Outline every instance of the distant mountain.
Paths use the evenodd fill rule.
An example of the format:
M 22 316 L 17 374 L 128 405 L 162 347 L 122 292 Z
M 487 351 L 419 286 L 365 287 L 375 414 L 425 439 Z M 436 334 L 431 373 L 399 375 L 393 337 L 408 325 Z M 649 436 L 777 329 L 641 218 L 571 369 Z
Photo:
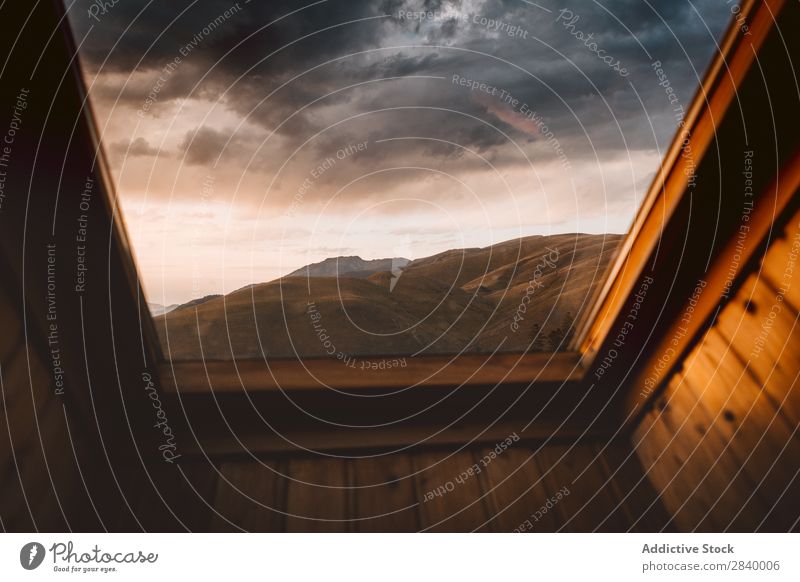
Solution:
M 194 299 L 186 303 L 174 307 L 172 311 L 175 311 L 191 307 L 195 307 L 204 303 L 208 301 L 223 297 L 219 294 L 211 294 L 203 297 Z
M 174 304 L 167 306 L 162 305 L 157 303 L 148 303 L 148 306 L 152 315 L 156 316 L 168 313 L 176 308 L 181 304 Z
M 340 276 L 358 278 L 366 278 L 377 272 L 401 269 L 410 263 L 410 260 L 403 258 L 392 258 L 365 260 L 356 256 L 330 258 L 305 266 L 285 276 L 288 277 L 335 277 Z
M 221 297 L 219 294 L 211 294 L 213 295 L 208 295 L 201 298 L 194 299 L 184 304 L 174 304 L 166 306 L 156 303 L 148 303 L 148 306 L 153 317 L 170 313 L 176 310 L 195 306 L 203 303 L 209 300 Z
M 154 319 L 163 342 L 168 339 L 172 359 L 207 359 L 279 357 L 336 357 L 506 351 L 511 352 L 564 350 L 574 330 L 575 317 L 589 304 L 596 286 L 604 280 L 606 269 L 618 247 L 622 235 L 563 234 L 520 238 L 484 248 L 455 249 L 409 262 L 402 258 L 366 261 L 358 257 L 337 257 L 313 264 L 274 281 L 257 284 L 194 305 L 195 309 L 178 308 Z

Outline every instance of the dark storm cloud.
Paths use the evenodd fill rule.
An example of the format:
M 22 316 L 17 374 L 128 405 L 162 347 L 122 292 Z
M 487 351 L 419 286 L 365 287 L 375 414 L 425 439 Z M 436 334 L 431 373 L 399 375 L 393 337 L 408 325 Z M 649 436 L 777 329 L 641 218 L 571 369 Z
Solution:
M 517 0 L 470 2 L 334 0 L 303 8 L 312 2 L 230 2 L 218 0 L 163 2 L 119 2 L 96 22 L 85 16 L 89 1 L 81 0 L 70 12 L 79 38 L 88 33 L 81 52 L 90 69 L 105 74 L 138 71 L 157 77 L 178 56 L 181 64 L 168 74 L 158 97 L 159 105 L 190 95 L 217 100 L 267 133 L 275 131 L 288 153 L 319 133 L 306 147 L 321 155 L 345 142 L 411 136 L 431 138 L 405 144 L 405 155 L 461 157 L 461 149 L 442 143 L 448 140 L 480 152 L 491 152 L 498 163 L 517 164 L 522 161 L 503 134 L 525 145 L 541 140 L 520 111 L 520 103 L 536 113 L 573 159 L 666 146 L 675 126 L 670 104 L 650 65 L 659 59 L 683 107 L 687 106 L 730 14 L 724 1 L 710 0 L 691 3 L 684 0 L 618 0 L 602 4 L 576 1 L 572 7 L 547 0 L 540 2 L 549 12 Z M 228 136 L 204 127 L 183 141 L 189 163 L 212 163 Z M 519 104 L 515 107 L 451 82 L 454 74 L 505 90 Z M 120 95 L 120 83 L 106 87 L 100 98 L 134 105 L 146 98 L 148 86 L 130 86 Z M 628 76 L 619 75 L 576 37 L 575 31 L 593 35 L 594 42 L 626 68 Z M 358 159 L 366 165 L 387 154 L 384 148 L 372 148 Z M 432 12 L 437 18 L 397 18 L 401 12 Z M 415 76 L 440 77 L 372 82 L 378 79 Z M 361 113 L 367 114 L 339 127 L 336 122 Z M 267 24 L 293 11 L 298 11 L 266 29 Z M 393 108 L 391 112 L 368 113 Z
M 140 157 L 155 156 L 159 155 L 164 156 L 169 154 L 154 147 L 143 137 L 138 137 L 132 141 L 126 142 L 118 142 L 111 144 L 110 148 L 112 152 L 118 155 L 122 155 L 128 157 Z
M 220 157 L 226 145 L 229 141 L 230 136 L 222 132 L 209 128 L 201 127 L 194 131 L 188 132 L 178 147 L 185 153 L 185 159 L 188 164 L 212 164 Z
M 213 166 L 231 158 L 238 160 L 250 155 L 253 149 L 259 141 L 252 133 L 242 132 L 236 132 L 230 129 L 225 131 L 203 126 L 187 132 L 178 146 L 179 151 L 178 155 L 184 163 L 191 165 L 198 165 Z
M 297 62 L 315 61 L 322 55 L 337 48 L 358 47 L 378 39 L 380 32 L 367 26 L 354 33 L 353 28 L 335 25 L 383 14 L 378 3 L 367 1 L 307 1 L 275 0 L 268 2 L 253 2 L 222 0 L 125 1 L 117 3 L 96 21 L 86 16 L 88 8 L 94 0 L 79 0 L 72 5 L 69 14 L 78 38 L 89 32 L 88 43 L 82 47 L 83 56 L 95 67 L 103 65 L 113 71 L 129 71 L 135 67 L 143 69 L 160 69 L 206 28 L 211 30 L 202 41 L 202 46 L 195 49 L 207 61 L 213 62 L 243 41 L 242 47 L 251 50 L 257 47 L 260 56 L 278 51 L 299 38 L 326 28 L 331 29 L 318 38 L 329 43 L 321 47 L 314 42 L 293 44 L 291 59 Z M 251 65 L 253 53 L 233 53 L 224 65 L 227 69 L 241 71 Z M 280 19 L 277 24 L 269 24 Z

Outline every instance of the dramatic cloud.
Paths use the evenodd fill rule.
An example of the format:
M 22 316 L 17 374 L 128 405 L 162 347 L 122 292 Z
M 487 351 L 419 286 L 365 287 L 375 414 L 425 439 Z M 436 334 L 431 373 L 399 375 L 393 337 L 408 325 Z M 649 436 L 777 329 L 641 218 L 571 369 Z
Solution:
M 165 155 L 165 152 L 161 152 L 156 148 L 150 145 L 148 141 L 142 137 L 138 137 L 130 141 L 122 141 L 111 144 L 110 149 L 114 154 L 130 157 Z
M 384 212 L 393 199 L 421 200 L 453 215 L 456 223 L 477 232 L 485 225 L 504 223 L 498 236 L 590 229 L 625 230 L 637 204 L 696 89 L 731 13 L 719 0 L 620 0 L 564 5 L 545 0 L 534 5 L 520 0 L 358 0 L 235 2 L 220 0 L 156 2 L 125 0 L 90 18 L 88 0 L 71 4 L 70 13 L 90 89 L 115 161 L 127 154 L 125 164 L 115 163 L 122 194 L 155 204 L 165 200 L 195 204 L 205 175 L 214 174 L 216 202 L 229 204 L 228 222 L 243 216 L 285 217 L 284 225 L 269 223 L 271 230 L 338 220 L 340 225 L 362 212 Z M 408 210 L 392 207 L 397 223 L 387 229 L 408 231 L 422 216 L 409 202 Z M 676 101 L 653 70 L 656 62 L 665 71 Z M 443 223 L 436 241 L 460 239 Z M 506 224 L 509 206 L 519 209 L 515 228 Z M 340 150 L 365 142 L 365 149 L 339 156 Z M 338 248 L 337 240 L 326 240 L 316 248 Z M 465 231 L 467 245 L 484 236 Z

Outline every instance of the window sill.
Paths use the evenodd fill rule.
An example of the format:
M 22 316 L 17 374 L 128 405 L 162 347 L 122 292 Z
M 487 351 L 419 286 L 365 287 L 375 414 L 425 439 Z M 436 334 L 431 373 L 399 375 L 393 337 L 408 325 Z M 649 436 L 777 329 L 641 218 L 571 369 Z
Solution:
M 165 391 L 186 394 L 204 393 L 212 390 L 217 393 L 293 391 L 334 390 L 400 390 L 417 387 L 488 386 L 503 384 L 529 384 L 533 382 L 559 382 L 581 379 L 580 354 L 575 352 L 558 353 L 506 354 L 474 354 L 455 356 L 427 356 L 412 358 L 359 358 L 349 364 L 333 359 L 209 361 L 162 362 L 159 371 Z

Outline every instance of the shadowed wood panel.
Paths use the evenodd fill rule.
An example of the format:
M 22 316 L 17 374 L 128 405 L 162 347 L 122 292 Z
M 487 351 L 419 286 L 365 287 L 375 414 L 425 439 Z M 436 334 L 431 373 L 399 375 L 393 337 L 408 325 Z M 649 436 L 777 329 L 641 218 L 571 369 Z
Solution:
M 3 323 L 3 331 L 0 335 L 0 364 L 5 365 L 9 362 L 14 352 L 22 346 L 24 340 L 22 332 L 22 328 L 16 312 L 6 293 L 0 287 L 0 319 Z
M 563 488 L 570 493 L 554 504 L 554 510 L 560 517 L 559 531 L 578 532 L 605 531 L 626 531 L 629 525 L 616 510 L 617 504 L 613 491 L 604 473 L 603 468 L 595 447 L 587 445 L 558 445 L 545 447 L 537 459 L 545 476 L 545 481 L 549 486 L 550 498 Z
M 785 298 L 791 305 L 794 312 L 800 311 L 800 287 L 797 283 L 798 258 L 800 258 L 800 212 L 796 212 L 788 222 L 781 236 L 776 237 L 772 242 L 762 261 L 762 267 L 761 278 L 775 289 L 783 289 L 785 293 Z
M 34 522 L 38 530 L 67 530 L 68 515 L 63 511 L 61 505 L 71 503 L 79 492 L 80 484 L 71 447 L 71 438 L 66 426 L 65 412 L 61 400 L 52 395 L 49 371 L 38 356 L 23 345 L 2 367 L 2 393 L 4 404 L 0 421 L 0 439 L 8 445 L 2 447 L 2 474 L 0 482 L 0 510 L 6 529 L 19 530 Z
M 0 481 L 4 479 L 13 460 L 11 443 L 17 456 L 34 446 L 36 438 L 36 419 L 61 408 L 60 403 L 50 396 L 47 390 L 50 386 L 48 373 L 38 362 L 38 358 L 32 353 L 32 365 L 29 370 L 27 354 L 23 343 L 16 352 L 0 364 L 0 420 L 4 424 L 0 437 L 6 442 L 13 441 L 0 449 Z
M 117 527 L 117 531 L 183 532 L 208 531 L 215 503 L 215 490 L 217 479 L 217 471 L 204 460 L 193 460 L 183 459 L 180 463 L 171 464 L 164 462 L 146 467 L 139 467 L 137 473 L 141 476 L 146 470 L 146 478 L 141 482 L 138 496 L 127 501 L 132 506 L 129 511 L 122 511 Z
M 494 517 L 492 521 L 498 531 L 505 532 L 519 531 L 552 532 L 558 529 L 559 523 L 556 515 L 547 505 L 551 494 L 544 481 L 534 458 L 539 454 L 530 448 L 520 449 L 513 448 L 506 451 L 486 468 L 486 475 L 494 508 Z
M 314 458 L 294 458 L 289 460 L 288 467 L 289 478 L 286 509 L 287 514 L 287 530 L 291 532 L 341 532 L 350 530 L 348 487 L 348 474 L 346 461 L 341 459 L 316 457 Z
M 627 530 L 636 520 L 641 531 L 657 531 L 665 527 L 668 517 L 627 443 L 617 442 L 601 451 L 600 445 L 582 445 L 569 448 L 559 444 L 533 448 L 515 443 L 498 453 L 495 449 L 476 448 L 451 454 L 445 451 L 426 451 L 351 459 L 319 458 L 293 458 L 260 462 L 249 459 L 222 462 L 214 498 L 210 529 L 214 531 L 327 531 L 410 532 L 415 531 L 550 532 L 559 530 L 568 521 L 570 531 Z M 192 523 L 208 522 L 209 512 L 201 509 Z M 209 468 L 193 461 L 194 472 L 201 476 Z M 187 511 L 171 506 L 181 516 Z M 260 508 L 259 503 L 275 509 Z
M 410 457 L 402 454 L 395 454 L 350 460 L 354 481 L 354 487 L 351 493 L 356 517 L 355 530 L 363 532 L 411 532 L 420 530 L 418 503 L 422 501 L 417 497 Z
M 474 455 L 469 451 L 462 451 L 448 456 L 447 452 L 421 453 L 413 456 L 414 469 L 418 474 L 417 482 L 423 531 L 452 532 L 467 532 L 483 527 L 492 513 L 480 482 L 480 473 L 474 467 L 484 470 L 479 455 Z
M 226 461 L 221 464 L 219 477 L 217 483 L 214 507 L 217 513 L 212 516 L 211 531 L 234 531 L 273 532 L 284 531 L 286 518 L 284 514 L 287 479 L 279 473 L 286 470 L 286 463 L 247 460 L 245 461 Z
M 54 395 L 50 362 L 45 362 L 27 344 L 22 344 L 0 367 L 0 382 L 2 401 L 0 405 L 0 514 L 5 528 L 18 531 L 47 530 L 55 531 L 88 530 L 102 531 L 107 527 L 113 527 L 114 519 L 109 515 L 101 516 L 102 510 L 95 507 L 96 492 L 88 490 L 84 480 L 91 482 L 99 460 L 85 441 L 84 428 L 70 418 L 65 407 L 68 399 Z
M 605 443 L 601 450 L 601 459 L 611 486 L 620 505 L 618 511 L 622 512 L 629 525 L 629 531 L 644 532 L 675 531 L 670 516 L 665 510 L 658 494 L 653 487 L 635 453 L 628 442 Z

